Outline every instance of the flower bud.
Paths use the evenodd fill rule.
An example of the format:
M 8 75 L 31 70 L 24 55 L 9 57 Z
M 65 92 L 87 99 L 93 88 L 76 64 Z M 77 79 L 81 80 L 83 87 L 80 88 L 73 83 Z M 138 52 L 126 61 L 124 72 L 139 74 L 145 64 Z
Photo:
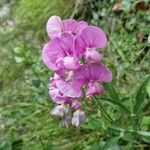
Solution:
M 81 112 L 78 108 L 78 110 L 74 112 L 72 120 L 72 125 L 75 125 L 77 127 L 78 126 L 85 121 L 85 114 L 82 110 Z

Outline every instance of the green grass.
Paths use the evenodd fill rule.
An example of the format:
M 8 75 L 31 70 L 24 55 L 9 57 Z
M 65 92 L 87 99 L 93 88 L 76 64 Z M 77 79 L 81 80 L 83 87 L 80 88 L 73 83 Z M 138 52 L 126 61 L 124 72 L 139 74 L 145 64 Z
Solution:
M 90 23 L 102 27 L 107 34 L 109 43 L 106 50 L 99 50 L 104 58 L 103 62 L 109 66 L 113 73 L 113 83 L 104 86 L 106 93 L 101 96 L 93 98 L 92 106 L 86 101 L 84 102 L 87 119 L 87 122 L 78 128 L 72 127 L 66 129 L 59 126 L 59 118 L 51 116 L 49 113 L 54 104 L 52 103 L 48 94 L 48 90 L 49 78 L 53 73 L 46 69 L 41 60 L 41 50 L 43 45 L 48 39 L 45 30 L 45 24 L 50 15 L 59 15 L 63 18 L 69 17 L 73 12 L 74 3 L 72 1 L 62 0 L 55 1 L 51 0 L 41 1 L 43 0 L 25 0 L 17 1 L 13 0 L 10 4 L 10 13 L 0 20 L 0 72 L 0 146 L 0 150 L 24 150 L 28 149 L 35 150 L 47 149 L 82 150 L 116 149 L 130 150 L 139 149 L 143 150 L 148 147 L 150 139 L 150 119 L 149 96 L 150 91 L 149 74 L 150 44 L 147 40 L 150 32 L 149 15 L 147 10 L 136 10 L 136 5 L 134 1 L 127 1 L 130 11 L 123 7 L 121 12 L 116 13 L 112 11 L 113 3 L 105 1 L 92 1 L 88 0 L 78 7 L 76 11 L 75 18 L 84 18 Z M 144 38 L 140 42 L 136 36 L 137 32 L 141 32 Z M 12 28 L 8 26 L 8 20 L 14 23 Z M 2 0 L 0 7 L 3 7 L 7 2 Z

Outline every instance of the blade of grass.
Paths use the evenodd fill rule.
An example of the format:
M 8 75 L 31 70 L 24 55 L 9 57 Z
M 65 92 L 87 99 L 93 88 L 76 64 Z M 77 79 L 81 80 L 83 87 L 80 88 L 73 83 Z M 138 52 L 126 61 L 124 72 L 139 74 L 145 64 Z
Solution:
M 150 78 L 150 76 L 148 76 L 144 81 L 139 88 L 135 98 L 136 99 L 136 103 L 134 107 L 134 113 L 137 114 L 141 111 L 142 107 L 143 106 L 146 95 L 147 91 L 146 93 L 146 88 L 149 82 Z
M 119 110 L 126 115 L 129 115 L 130 117 L 131 114 L 129 110 L 123 105 L 119 102 L 115 100 L 105 97 L 101 97 L 101 99 L 113 104 L 118 106 Z

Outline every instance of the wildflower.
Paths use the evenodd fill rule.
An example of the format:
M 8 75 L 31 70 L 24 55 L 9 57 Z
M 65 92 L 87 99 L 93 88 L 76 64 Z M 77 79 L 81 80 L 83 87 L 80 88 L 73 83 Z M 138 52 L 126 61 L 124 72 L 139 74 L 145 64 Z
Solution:
M 112 78 L 112 74 L 110 70 L 104 65 L 99 63 L 102 58 L 96 49 L 99 48 L 105 48 L 107 44 L 107 40 L 106 35 L 102 29 L 94 26 L 89 26 L 85 21 L 81 21 L 77 22 L 76 20 L 72 19 L 61 20 L 61 18 L 57 16 L 52 16 L 48 21 L 46 27 L 47 32 L 51 40 L 44 45 L 42 52 L 42 58 L 44 63 L 49 69 L 54 71 L 54 76 L 50 80 L 49 90 L 49 94 L 53 101 L 53 102 L 57 104 L 55 108 L 51 112 L 52 115 L 61 116 L 62 118 L 61 123 L 60 121 L 61 126 L 69 127 L 71 123 L 77 127 L 78 126 L 85 121 L 85 114 L 83 110 L 83 106 L 81 106 L 81 98 L 89 98 L 94 95 L 98 95 L 103 93 L 104 89 L 103 88 L 103 82 L 111 82 Z M 71 113 L 70 109 L 76 110 L 75 111 L 71 120 L 71 116 L 70 118 Z

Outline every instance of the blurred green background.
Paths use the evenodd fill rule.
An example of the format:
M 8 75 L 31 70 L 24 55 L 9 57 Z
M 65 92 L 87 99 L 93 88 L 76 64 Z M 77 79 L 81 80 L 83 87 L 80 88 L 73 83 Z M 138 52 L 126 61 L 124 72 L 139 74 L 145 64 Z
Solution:
M 150 85 L 149 81 L 150 69 L 150 0 L 0 0 L 0 150 L 148 150 L 150 147 Z M 91 103 L 85 101 L 85 108 L 87 119 L 86 123 L 77 128 L 71 126 L 67 129 L 59 126 L 59 118 L 51 116 L 48 112 L 52 109 L 53 105 L 48 94 L 49 77 L 53 74 L 43 64 L 41 60 L 41 50 L 43 46 L 48 40 L 45 27 L 47 20 L 51 15 L 58 15 L 63 19 L 72 17 L 78 20 L 85 20 L 90 24 L 98 26 L 104 29 L 107 34 L 108 40 L 108 46 L 106 50 L 99 50 L 104 58 L 103 62 L 109 66 L 113 73 L 113 82 L 105 87 L 105 94 L 99 97 Z

